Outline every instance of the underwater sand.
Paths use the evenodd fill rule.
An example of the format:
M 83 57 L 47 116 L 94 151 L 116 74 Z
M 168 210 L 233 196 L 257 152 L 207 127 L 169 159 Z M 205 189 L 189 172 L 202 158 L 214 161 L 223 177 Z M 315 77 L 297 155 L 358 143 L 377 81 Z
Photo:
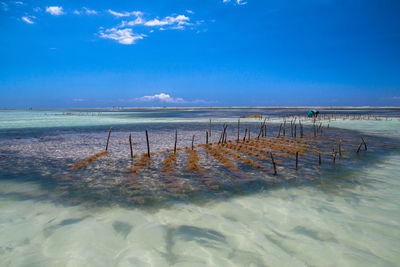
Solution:
M 1 111 L 0 117 L 0 266 L 253 266 L 397 266 L 400 261 L 399 251 L 400 245 L 400 156 L 399 146 L 400 122 L 397 114 L 390 114 L 390 120 L 339 120 L 328 122 L 332 128 L 355 131 L 361 135 L 373 135 L 376 140 L 390 140 L 392 147 L 385 152 L 372 149 L 363 153 L 351 164 L 339 162 L 334 166 L 324 162 L 323 170 L 314 175 L 313 171 L 302 171 L 294 179 L 278 175 L 275 182 L 258 183 L 254 186 L 238 183 L 237 190 L 231 189 L 220 192 L 203 189 L 200 194 L 174 197 L 155 190 L 151 196 L 159 199 L 147 204 L 131 203 L 113 186 L 127 178 L 116 171 L 130 166 L 126 135 L 133 134 L 135 153 L 145 152 L 143 129 L 149 129 L 153 151 L 162 151 L 173 146 L 174 129 L 179 128 L 181 146 L 190 145 L 192 133 L 198 135 L 196 143 L 205 142 L 200 135 L 208 126 L 208 119 L 213 118 L 216 139 L 221 123 L 226 122 L 236 126 L 238 114 L 246 113 L 242 110 L 168 111 L 103 112 L 97 115 L 83 111 L 75 116 L 65 116 L 62 111 Z M 105 140 L 109 126 L 114 128 L 110 142 L 110 157 L 94 163 L 76 173 L 67 170 L 75 162 L 104 149 Z M 216 170 L 209 170 L 220 181 L 236 181 L 234 175 L 215 163 L 210 163 Z M 160 166 L 155 163 L 154 170 L 142 173 L 141 178 L 157 189 L 157 170 Z M 248 169 L 243 170 L 247 176 L 263 179 L 272 178 L 271 174 Z M 259 125 L 259 120 L 242 119 L 243 125 Z M 275 129 L 280 123 L 277 116 L 271 127 Z M 269 112 L 271 116 L 282 115 L 281 111 Z M 195 177 L 185 174 L 187 179 Z

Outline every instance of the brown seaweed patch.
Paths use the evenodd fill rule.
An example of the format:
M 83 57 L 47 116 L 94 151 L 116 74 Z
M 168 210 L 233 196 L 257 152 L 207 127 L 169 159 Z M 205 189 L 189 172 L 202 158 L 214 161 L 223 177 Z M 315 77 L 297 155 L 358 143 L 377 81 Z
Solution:
M 199 163 L 199 158 L 198 153 L 196 150 L 192 150 L 187 147 L 186 146 L 185 151 L 188 157 L 188 161 L 186 162 L 187 168 L 188 171 L 193 172 L 199 172 L 201 171 L 201 167 Z
M 174 153 L 170 153 L 163 161 L 163 168 L 162 166 L 163 171 L 167 173 L 167 174 L 171 174 L 174 170 L 174 164 L 176 161 L 176 155 Z
M 92 162 L 98 159 L 107 155 L 108 155 L 108 151 L 103 151 L 86 158 L 86 159 L 75 164 L 68 170 L 72 171 L 76 171 L 78 169 L 86 166 Z
M 251 157 L 254 157 L 260 160 L 265 161 L 271 161 L 271 159 L 263 154 L 265 154 L 269 155 L 269 152 L 266 151 L 256 147 L 250 146 L 250 145 L 246 143 L 246 144 L 243 143 L 235 144 L 231 142 L 228 142 L 225 146 L 228 148 L 244 154 Z M 276 161 L 276 162 L 280 163 L 277 161 Z
M 254 115 L 243 115 L 239 117 L 242 118 L 260 118 L 261 120 L 262 116 L 261 114 L 256 114 Z
M 234 171 L 238 170 L 238 166 L 229 159 L 223 155 L 221 154 L 219 150 L 215 149 L 210 145 L 206 145 L 202 144 L 203 145 L 198 145 L 201 147 L 209 153 L 209 154 L 223 165 L 229 169 L 233 171 Z
M 143 153 L 140 158 L 139 160 L 134 163 L 134 168 L 129 168 L 125 171 L 128 172 L 130 172 L 136 174 L 138 174 L 142 168 L 147 167 L 147 169 L 150 165 L 150 158 L 149 158 L 147 153 Z
M 246 158 L 238 154 L 233 152 L 233 151 L 226 149 L 222 147 L 219 147 L 219 149 L 236 160 L 239 161 L 240 161 L 255 168 L 261 168 L 262 166 L 262 165 L 256 162 L 249 158 Z M 228 147 L 229 145 L 230 144 L 225 145 Z M 232 148 L 234 146 L 233 144 Z

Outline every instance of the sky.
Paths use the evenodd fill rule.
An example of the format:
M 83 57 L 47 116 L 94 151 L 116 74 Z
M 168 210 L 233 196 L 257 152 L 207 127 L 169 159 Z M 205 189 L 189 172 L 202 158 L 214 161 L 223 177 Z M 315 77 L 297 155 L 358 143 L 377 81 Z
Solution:
M 400 1 L 352 0 L 215 0 L 77 1 L 34 1 L 22 0 L 12 1 L 0 0 L 0 108 L 42 108 L 204 106 L 400 106 Z

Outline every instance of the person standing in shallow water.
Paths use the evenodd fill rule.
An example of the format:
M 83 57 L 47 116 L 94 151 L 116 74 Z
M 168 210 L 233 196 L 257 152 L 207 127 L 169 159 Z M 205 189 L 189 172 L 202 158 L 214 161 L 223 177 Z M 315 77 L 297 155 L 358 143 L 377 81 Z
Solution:
M 310 111 L 309 109 L 307 116 L 310 118 L 315 117 L 313 118 L 317 118 L 319 113 L 319 111 L 312 109 Z

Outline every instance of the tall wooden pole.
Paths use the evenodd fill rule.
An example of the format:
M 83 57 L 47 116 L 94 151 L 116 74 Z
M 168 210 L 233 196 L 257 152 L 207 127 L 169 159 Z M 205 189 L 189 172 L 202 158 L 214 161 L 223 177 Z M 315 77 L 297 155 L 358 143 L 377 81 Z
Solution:
M 177 128 L 175 134 L 174 150 L 174 154 L 176 155 L 177 141 Z
M 108 134 L 108 136 L 105 150 L 108 151 L 109 141 L 112 130 L 112 128 L 111 126 Z
M 365 150 L 367 150 L 367 147 L 366 142 L 365 142 L 363 137 L 361 136 L 362 141 L 364 145 Z
M 267 137 L 267 127 L 265 123 L 264 126 L 264 137 Z
M 363 145 L 363 142 L 361 142 L 356 152 L 358 154 L 362 145 Z
M 131 135 L 130 133 L 129 137 L 130 151 L 131 159 L 133 159 L 133 153 L 132 140 Z
M 226 133 L 227 126 L 225 123 L 223 133 L 222 144 L 226 143 L 227 131 Z
M 146 135 L 147 149 L 147 154 L 150 159 L 150 148 L 148 134 L 148 130 L 146 130 Z
M 270 152 L 270 154 L 273 166 L 274 174 L 275 176 L 277 174 L 276 165 L 275 160 L 274 162 L 274 158 L 272 152 Z

